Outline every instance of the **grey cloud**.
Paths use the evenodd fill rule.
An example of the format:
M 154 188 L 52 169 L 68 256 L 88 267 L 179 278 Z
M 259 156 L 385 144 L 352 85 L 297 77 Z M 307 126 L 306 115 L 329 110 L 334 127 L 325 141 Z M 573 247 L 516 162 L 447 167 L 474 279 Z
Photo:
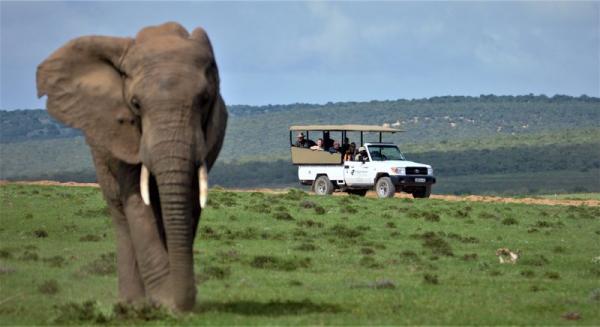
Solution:
M 408 98 L 452 94 L 478 95 L 483 93 L 510 94 L 543 93 L 600 96 L 600 43 L 599 2 L 594 2 L 243 2 L 0 2 L 2 59 L 1 64 L 1 109 L 43 107 L 43 102 L 35 99 L 35 66 L 63 43 L 76 36 L 90 34 L 133 36 L 143 26 L 178 20 L 189 30 L 201 24 L 211 36 L 221 70 L 224 96 L 230 103 L 253 104 Z

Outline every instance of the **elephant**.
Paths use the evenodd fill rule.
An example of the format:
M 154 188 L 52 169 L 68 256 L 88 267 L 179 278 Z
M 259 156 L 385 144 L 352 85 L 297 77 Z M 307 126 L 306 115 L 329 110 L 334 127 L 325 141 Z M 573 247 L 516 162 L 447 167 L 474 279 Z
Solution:
M 205 29 L 198 27 L 190 33 L 178 23 L 170 22 L 141 29 L 135 37 L 84 36 L 73 39 L 54 52 L 36 68 L 37 97 L 47 96 L 47 110 L 52 117 L 72 127 L 81 129 L 90 148 L 98 182 L 110 212 L 115 232 L 119 299 L 131 303 L 146 301 L 177 311 L 189 311 L 195 306 L 196 296 L 193 253 L 193 245 L 201 213 L 206 203 L 208 188 L 208 174 L 222 147 L 228 116 L 226 105 L 220 93 L 220 79 L 212 46 Z

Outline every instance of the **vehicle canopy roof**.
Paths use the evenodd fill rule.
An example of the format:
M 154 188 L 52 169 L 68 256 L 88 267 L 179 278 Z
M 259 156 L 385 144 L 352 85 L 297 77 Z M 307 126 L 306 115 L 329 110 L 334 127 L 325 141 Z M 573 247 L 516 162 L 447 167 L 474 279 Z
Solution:
M 363 125 L 345 124 L 343 125 L 298 125 L 290 126 L 289 130 L 292 131 L 345 131 L 368 132 L 390 132 L 388 133 L 405 132 L 402 130 L 384 126 L 374 125 Z

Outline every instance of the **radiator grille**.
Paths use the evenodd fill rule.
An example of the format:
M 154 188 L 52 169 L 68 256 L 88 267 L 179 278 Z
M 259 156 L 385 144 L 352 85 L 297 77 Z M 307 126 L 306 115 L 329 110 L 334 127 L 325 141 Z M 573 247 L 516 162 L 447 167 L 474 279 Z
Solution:
M 423 167 L 407 167 L 406 170 L 406 174 L 409 175 L 427 175 L 427 168 Z

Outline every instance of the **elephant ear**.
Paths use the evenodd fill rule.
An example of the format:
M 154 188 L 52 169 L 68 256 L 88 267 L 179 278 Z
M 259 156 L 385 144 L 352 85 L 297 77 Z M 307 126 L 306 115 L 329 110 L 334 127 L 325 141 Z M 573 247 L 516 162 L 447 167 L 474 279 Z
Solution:
M 196 28 L 191 34 L 191 38 L 206 46 L 206 50 L 211 53 L 212 61 L 207 71 L 207 79 L 212 86 L 216 91 L 216 97 L 206 114 L 203 115 L 203 122 L 202 122 L 206 146 L 207 146 L 206 162 L 209 172 L 217 158 L 223 144 L 228 117 L 227 109 L 224 100 L 220 94 L 219 85 L 220 81 L 217 67 L 211 43 L 204 29 L 200 28 Z
M 206 161 L 208 172 L 210 170 L 217 158 L 223 144 L 227 122 L 228 115 L 225 103 L 221 96 L 219 95 L 207 115 L 203 127 L 205 135 L 205 140 L 208 150 L 206 157 Z
M 104 148 L 117 158 L 129 163 L 139 163 L 140 128 L 138 120 L 128 107 L 123 98 L 123 80 L 118 67 L 133 39 L 97 36 L 87 36 L 72 40 L 52 54 L 38 66 L 36 75 L 38 98 L 47 95 L 47 110 L 51 116 L 68 125 L 83 131 L 90 146 Z

